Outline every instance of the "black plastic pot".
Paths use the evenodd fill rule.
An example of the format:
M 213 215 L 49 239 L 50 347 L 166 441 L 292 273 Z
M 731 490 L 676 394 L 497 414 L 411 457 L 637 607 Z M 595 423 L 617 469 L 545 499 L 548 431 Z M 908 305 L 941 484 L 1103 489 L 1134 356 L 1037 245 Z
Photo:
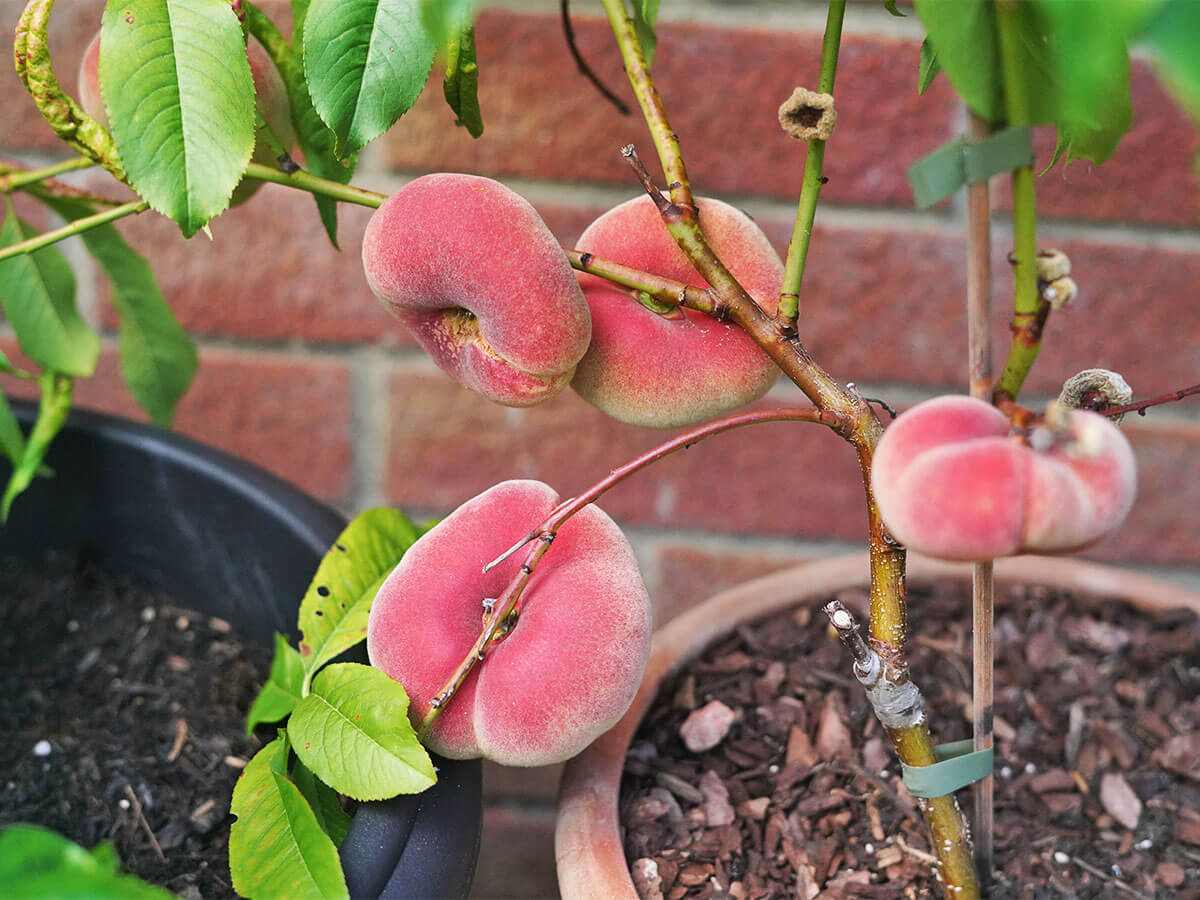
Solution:
M 341 515 L 287 483 L 246 462 L 171 432 L 96 413 L 76 410 L 54 442 L 46 461 L 55 475 L 37 480 L 13 505 L 8 524 L 0 529 L 0 555 L 39 559 L 52 550 L 72 554 L 110 573 L 129 576 L 169 593 L 178 604 L 229 620 L 241 634 L 269 643 L 275 631 L 295 636 L 297 607 L 322 556 L 346 524 Z M 435 760 L 440 781 L 426 793 L 360 805 L 340 851 L 352 898 L 465 897 L 471 885 L 479 846 L 481 819 L 481 769 L 478 761 Z M 13 403 L 20 422 L 28 428 L 34 417 L 33 405 Z

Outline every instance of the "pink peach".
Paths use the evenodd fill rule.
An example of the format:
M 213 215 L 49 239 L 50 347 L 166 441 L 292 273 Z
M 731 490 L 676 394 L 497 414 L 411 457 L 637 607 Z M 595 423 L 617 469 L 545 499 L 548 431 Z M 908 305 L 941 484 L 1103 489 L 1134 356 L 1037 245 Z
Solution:
M 1020 436 L 1010 436 L 1010 421 L 990 403 L 961 396 L 944 396 L 920 403 L 899 417 L 885 432 L 873 457 L 872 484 L 884 523 L 900 542 L 925 555 L 952 560 L 983 560 L 1025 552 L 1065 552 L 1081 549 L 1117 529 L 1131 508 L 1136 490 L 1136 467 L 1130 444 L 1113 424 L 1097 414 L 1075 410 L 1067 412 L 1066 433 L 1055 436 L 1043 431 L 1049 446 L 1037 450 Z
M 570 758 L 618 720 L 635 695 L 648 657 L 651 628 L 650 602 L 630 546 L 614 522 L 593 505 L 568 520 L 537 567 L 524 593 L 516 625 L 473 671 L 441 713 L 426 742 L 430 749 L 450 758 L 485 757 L 507 765 L 544 765 Z M 560 501 L 551 488 L 537 481 L 507 481 L 466 502 L 411 547 L 377 593 L 370 615 L 366 637 L 370 661 L 405 686 L 417 721 L 481 633 L 484 598 L 498 598 L 519 572 L 527 551 L 521 550 L 484 575 L 481 568 L 534 528 Z
M 579 365 L 572 386 L 584 398 L 619 421 L 660 428 L 697 424 L 758 398 L 768 390 L 779 374 L 777 367 L 739 326 L 684 308 L 663 317 L 637 303 L 633 292 L 598 278 L 580 274 L 579 279 L 591 309 L 593 332 L 591 347 Z M 649 196 L 642 196 L 615 207 L 590 224 L 576 245 L 582 251 L 701 288 L 708 287 L 670 236 Z M 698 199 L 700 222 L 711 245 L 749 294 L 768 312 L 776 311 L 784 264 L 764 234 L 748 216 L 720 200 Z
M 296 141 L 286 86 L 277 68 L 265 49 L 255 37 L 247 36 L 247 56 L 253 80 L 258 109 L 282 147 L 290 152 Z M 101 32 L 97 32 L 86 49 L 80 65 L 79 78 L 79 99 L 84 111 L 108 128 L 108 119 L 99 81 L 98 70 Z M 257 139 L 251 161 L 265 165 L 278 166 L 276 155 L 267 141 Z M 230 201 L 232 207 L 246 200 L 256 192 L 263 182 L 253 179 L 244 179 L 235 189 Z
M 433 174 L 416 179 L 385 201 L 368 222 L 363 241 L 363 266 L 371 290 L 408 326 L 433 360 L 460 383 L 499 403 L 516 407 L 530 406 L 553 397 L 569 383 L 592 335 L 587 304 L 562 249 L 531 205 L 513 191 L 492 179 L 462 174 Z

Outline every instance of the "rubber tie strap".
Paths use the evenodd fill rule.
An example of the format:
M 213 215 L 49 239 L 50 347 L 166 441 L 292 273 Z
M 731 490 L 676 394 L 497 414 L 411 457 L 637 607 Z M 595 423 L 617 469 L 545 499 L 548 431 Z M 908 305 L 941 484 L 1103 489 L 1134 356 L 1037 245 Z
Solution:
M 997 132 L 982 140 L 974 141 L 959 137 L 911 164 L 906 172 L 918 208 L 927 208 L 948 197 L 965 184 L 980 183 L 995 175 L 1031 164 L 1033 160 L 1032 133 L 1029 125 L 1021 125 Z
M 972 752 L 973 743 L 970 739 L 936 746 L 933 751 L 940 762 L 927 766 L 910 766 L 902 764 L 902 780 L 911 794 L 919 798 L 933 798 L 949 795 L 966 786 L 983 779 L 992 773 L 994 761 L 994 748 L 989 748 Z

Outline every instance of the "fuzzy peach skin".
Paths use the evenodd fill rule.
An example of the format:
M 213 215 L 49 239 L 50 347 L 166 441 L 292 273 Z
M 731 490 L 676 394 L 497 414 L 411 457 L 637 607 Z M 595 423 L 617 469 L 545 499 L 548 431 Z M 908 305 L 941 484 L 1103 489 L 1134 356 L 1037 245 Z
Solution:
M 252 35 L 247 38 L 247 56 L 253 80 L 258 109 L 283 148 L 290 152 L 296 141 L 286 88 L 281 75 L 265 49 Z M 84 111 L 108 128 L 108 119 L 99 84 L 98 67 L 101 34 L 97 32 L 88 46 L 81 61 L 79 75 L 79 99 Z M 235 188 L 229 205 L 235 206 L 246 200 L 256 192 L 263 182 L 253 179 L 245 179 Z M 279 165 L 268 141 L 257 139 L 251 161 L 265 165 Z
M 578 275 L 591 309 L 593 328 L 592 343 L 571 384 L 581 396 L 616 419 L 631 424 L 663 428 L 697 424 L 763 396 L 777 378 L 780 370 L 740 327 L 691 310 L 681 309 L 663 317 L 637 303 L 633 292 L 593 276 Z M 703 288 L 708 286 L 670 237 L 652 200 L 644 195 L 613 208 L 591 224 L 579 239 L 577 249 L 639 269 Z M 760 228 L 741 211 L 717 199 L 697 199 L 700 222 L 712 247 L 747 291 L 771 314 L 776 310 L 784 265 Z
M 426 742 L 430 749 L 450 758 L 485 757 L 506 765 L 533 766 L 569 759 L 616 722 L 633 700 L 647 660 L 652 626 L 650 602 L 630 546 L 614 522 L 593 505 L 569 519 L 536 569 L 525 591 L 515 627 L 474 670 L 437 720 Z M 552 489 L 538 481 L 518 480 L 501 483 L 465 503 L 412 546 L 378 592 L 370 614 L 366 642 L 371 663 L 405 686 L 411 700 L 410 712 L 415 725 L 482 630 L 482 599 L 498 597 L 519 572 L 527 551 L 523 549 L 486 574 L 480 569 L 535 527 L 560 501 Z
M 496 180 L 466 174 L 433 174 L 416 179 L 385 201 L 370 219 L 363 238 L 363 268 L 372 291 L 409 327 L 431 358 L 460 383 L 496 402 L 513 407 L 530 406 L 553 397 L 569 383 L 592 335 L 587 304 L 563 251 L 532 205 Z
M 1010 433 L 1010 422 L 998 409 L 983 401 L 961 396 L 944 396 L 920 403 L 901 415 L 885 432 L 873 457 L 872 484 L 884 523 L 897 539 L 915 551 L 946 560 L 978 561 L 1025 552 L 1066 552 L 1084 548 L 1119 527 L 1131 507 L 1136 493 L 1136 467 L 1130 444 L 1113 424 L 1093 412 L 1069 411 L 1070 436 L 1039 452 Z

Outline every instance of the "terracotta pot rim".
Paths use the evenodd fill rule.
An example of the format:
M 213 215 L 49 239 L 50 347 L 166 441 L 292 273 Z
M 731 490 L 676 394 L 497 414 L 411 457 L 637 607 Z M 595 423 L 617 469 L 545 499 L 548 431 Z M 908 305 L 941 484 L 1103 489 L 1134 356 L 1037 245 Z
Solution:
M 864 552 L 800 564 L 759 578 L 717 594 L 680 615 L 655 633 L 646 673 L 630 709 L 617 724 L 566 765 L 559 793 L 555 843 L 560 891 L 564 900 L 604 897 L 637 899 L 621 845 L 617 805 L 624 755 L 662 680 L 691 660 L 728 628 L 824 597 L 837 590 L 869 584 L 869 556 Z M 1110 566 L 1072 558 L 1027 556 L 996 560 L 995 571 L 997 585 L 1037 584 L 1098 597 L 1119 598 L 1149 612 L 1184 607 L 1200 616 L 1200 594 L 1159 579 Z M 909 584 L 943 579 L 969 580 L 972 565 L 939 561 L 909 553 L 907 569 Z

